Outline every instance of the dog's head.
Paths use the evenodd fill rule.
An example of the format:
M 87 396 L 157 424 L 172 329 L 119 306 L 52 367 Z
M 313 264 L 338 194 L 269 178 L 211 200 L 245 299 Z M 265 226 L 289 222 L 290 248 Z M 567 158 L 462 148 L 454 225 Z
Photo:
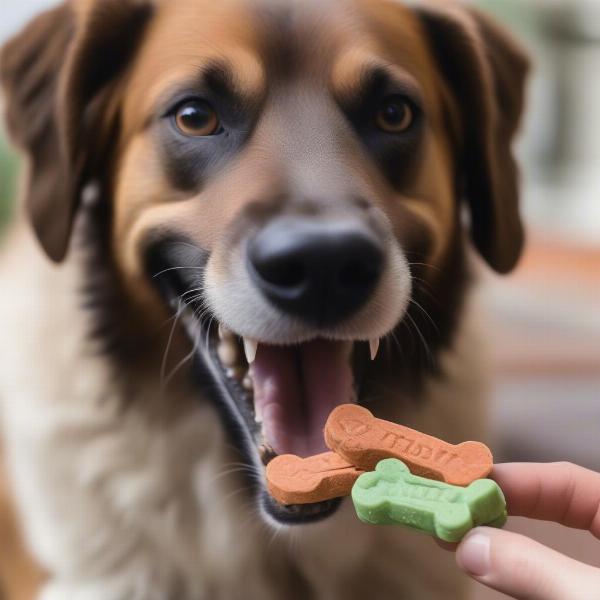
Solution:
M 38 18 L 6 46 L 1 63 L 10 133 L 31 158 L 27 209 L 41 245 L 55 262 L 64 258 L 83 190 L 95 189 L 102 211 L 103 252 L 131 314 L 127 332 L 157 330 L 168 310 L 177 312 L 191 337 L 202 378 L 247 462 L 259 465 L 259 445 L 306 456 L 322 449 L 322 427 L 329 411 L 338 403 L 365 399 L 386 379 L 402 374 L 417 379 L 442 346 L 449 344 L 465 283 L 463 247 L 467 229 L 476 249 L 494 270 L 505 273 L 515 265 L 523 242 L 517 206 L 517 173 L 510 146 L 522 111 L 526 58 L 510 38 L 484 15 L 450 4 L 405 3 L 388 0 L 170 0 L 83 0 L 60 6 Z M 332 512 L 332 503 L 288 511 L 267 500 L 264 506 L 279 520 L 304 520 Z M 400 359 L 394 343 L 377 346 L 385 338 L 398 341 Z

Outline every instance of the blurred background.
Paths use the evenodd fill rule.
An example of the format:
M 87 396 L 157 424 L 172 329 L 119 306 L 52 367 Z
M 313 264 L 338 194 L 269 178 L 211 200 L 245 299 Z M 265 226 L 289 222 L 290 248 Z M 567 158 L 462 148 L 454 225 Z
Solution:
M 523 209 L 529 236 L 527 251 L 519 269 L 507 279 L 484 273 L 482 290 L 485 318 L 496 374 L 491 412 L 493 447 L 498 461 L 512 460 L 535 461 L 569 460 L 600 471 L 600 0 L 480 0 L 476 3 L 500 17 L 529 48 L 535 65 L 529 92 L 529 108 L 518 147 L 523 173 Z M 600 545 L 587 533 L 567 531 L 559 526 L 511 519 L 509 526 L 582 560 L 600 566 Z M 0 233 L 9 218 L 13 204 L 18 161 L 9 149 L 0 125 Z M 1 0 L 0 43 L 33 14 L 53 2 L 46 0 Z M 472 600 L 498 600 L 501 596 L 478 587 L 473 590 Z
M 477 3 L 499 16 L 529 48 L 534 64 L 527 115 L 518 149 L 522 162 L 524 201 L 523 208 L 529 235 L 528 249 L 518 270 L 506 280 L 487 275 L 483 291 L 496 373 L 491 417 L 494 453 L 498 460 L 539 461 L 569 460 L 600 471 L 600 76 L 600 0 L 482 0 Z M 578 559 L 600 567 L 600 544 L 588 533 L 570 531 L 558 525 L 511 518 L 509 528 L 531 536 Z M 476 587 L 472 600 L 498 600 L 504 596 Z

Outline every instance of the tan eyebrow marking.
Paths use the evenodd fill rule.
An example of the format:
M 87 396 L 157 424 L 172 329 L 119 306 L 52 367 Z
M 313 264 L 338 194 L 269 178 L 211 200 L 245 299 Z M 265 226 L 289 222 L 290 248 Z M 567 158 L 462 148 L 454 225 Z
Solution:
M 387 61 L 380 57 L 368 46 L 364 46 L 350 49 L 349 51 L 340 53 L 340 57 L 333 67 L 331 77 L 331 85 L 335 95 L 339 97 L 350 98 L 357 96 L 364 90 L 365 82 L 369 80 L 370 76 L 378 71 L 387 75 L 391 80 L 396 82 L 404 89 L 410 92 L 417 98 L 421 98 L 422 94 L 419 85 L 415 79 L 400 67 Z

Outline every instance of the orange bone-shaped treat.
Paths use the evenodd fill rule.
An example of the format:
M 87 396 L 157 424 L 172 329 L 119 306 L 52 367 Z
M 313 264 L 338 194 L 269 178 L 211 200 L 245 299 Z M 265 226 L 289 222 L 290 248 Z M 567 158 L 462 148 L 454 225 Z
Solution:
M 286 505 L 314 503 L 348 495 L 350 494 L 353 484 L 363 471 L 357 468 L 333 452 L 328 452 L 306 458 L 301 458 L 290 454 L 278 456 L 269 462 L 266 469 L 266 476 L 269 492 L 279 502 Z
M 413 474 L 459 486 L 466 486 L 478 479 L 487 477 L 493 466 L 493 457 L 488 447 L 479 442 L 469 441 L 456 445 L 451 444 L 401 425 L 375 418 L 367 408 L 348 404 L 336 407 L 329 416 L 325 428 L 325 440 L 329 448 L 340 455 L 349 462 L 366 471 L 373 471 L 380 460 L 387 458 L 396 458 L 406 463 Z

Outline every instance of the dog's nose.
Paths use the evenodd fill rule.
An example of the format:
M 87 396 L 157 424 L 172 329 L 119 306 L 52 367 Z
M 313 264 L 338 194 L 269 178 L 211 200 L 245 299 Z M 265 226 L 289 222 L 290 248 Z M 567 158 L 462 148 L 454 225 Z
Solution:
M 358 311 L 367 301 L 374 290 L 384 266 L 384 253 L 381 244 L 374 233 L 365 225 L 356 221 L 323 222 L 299 217 L 283 217 L 272 221 L 249 242 L 247 257 L 249 271 L 253 280 L 265 297 L 280 309 L 318 326 L 331 326 Z

